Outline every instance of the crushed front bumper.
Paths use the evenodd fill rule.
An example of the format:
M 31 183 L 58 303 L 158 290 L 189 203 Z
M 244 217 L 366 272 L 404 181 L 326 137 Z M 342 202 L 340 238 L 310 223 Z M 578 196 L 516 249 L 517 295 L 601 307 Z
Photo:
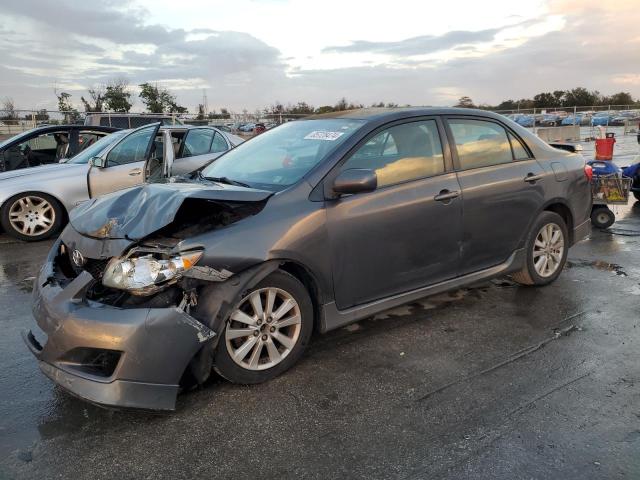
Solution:
M 107 407 L 173 410 L 179 388 L 179 380 L 193 356 L 215 336 L 214 332 L 179 308 L 118 308 L 86 300 L 85 292 L 95 279 L 85 270 L 63 287 L 55 279 L 53 262 L 59 247 L 59 240 L 53 247 L 34 285 L 32 311 L 38 325 L 48 338 L 41 344 L 31 332 L 24 332 L 23 337 L 28 347 L 37 358 L 44 374 L 69 392 L 90 402 Z

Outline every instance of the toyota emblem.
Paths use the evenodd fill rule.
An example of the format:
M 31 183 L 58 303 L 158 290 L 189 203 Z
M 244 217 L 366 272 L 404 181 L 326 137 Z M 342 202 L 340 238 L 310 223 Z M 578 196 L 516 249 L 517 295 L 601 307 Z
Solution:
M 85 263 L 85 259 L 79 250 L 75 249 L 74 249 L 72 253 L 72 259 L 75 265 L 79 267 L 82 267 Z

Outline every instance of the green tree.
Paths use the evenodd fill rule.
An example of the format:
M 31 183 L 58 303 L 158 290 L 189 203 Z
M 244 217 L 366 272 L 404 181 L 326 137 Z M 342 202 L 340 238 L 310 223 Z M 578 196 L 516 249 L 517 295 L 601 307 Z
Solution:
M 507 100 L 505 100 L 496 106 L 497 111 L 498 110 L 513 110 L 517 109 L 517 102 L 511 99 Z
M 316 108 L 315 113 L 318 114 L 329 113 L 334 111 L 334 109 L 332 106 L 326 105 L 324 106 L 323 106 Z
M 557 107 L 561 106 L 554 94 L 550 92 L 543 92 L 537 94 L 533 97 L 534 107 L 536 108 L 540 108 Z
M 168 89 L 158 87 L 158 85 L 152 85 L 148 82 L 139 85 L 141 90 L 139 95 L 145 105 L 150 113 L 162 113 L 166 112 L 173 113 L 187 113 L 188 109 L 177 104 L 176 97 L 167 90 Z
M 590 91 L 583 87 L 578 87 L 565 92 L 564 101 L 564 107 L 583 106 L 590 106 L 599 104 L 603 98 L 597 90 Z
M 636 101 L 629 92 L 619 92 L 604 98 L 603 103 L 610 105 L 635 105 Z
M 106 86 L 104 96 L 104 105 L 105 109 L 115 112 L 126 113 L 130 111 L 132 104 L 130 100 L 131 96 L 128 81 L 124 79 L 117 79 L 109 82 Z
M 314 108 L 305 102 L 299 102 L 294 106 L 290 106 L 287 110 L 289 111 L 286 113 L 296 114 L 298 115 L 311 114 L 314 112 Z
M 64 123 L 77 123 L 80 119 L 80 115 L 78 111 L 72 104 L 70 99 L 72 95 L 66 92 L 62 92 L 58 93 L 57 90 L 54 90 L 54 94 L 56 95 L 58 102 L 58 110 L 64 114 Z
M 467 96 L 463 96 L 459 98 L 458 102 L 455 106 L 455 107 L 466 108 L 474 108 L 476 107 L 471 98 Z

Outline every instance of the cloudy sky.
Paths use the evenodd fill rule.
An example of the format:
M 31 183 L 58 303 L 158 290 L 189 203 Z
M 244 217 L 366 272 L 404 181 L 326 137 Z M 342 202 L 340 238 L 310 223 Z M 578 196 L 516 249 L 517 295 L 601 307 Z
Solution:
M 54 88 L 72 93 L 76 104 L 89 87 L 123 76 L 134 86 L 149 80 L 173 90 L 179 101 L 193 111 L 206 90 L 210 109 L 253 110 L 279 101 L 285 103 L 305 100 L 315 106 L 334 103 L 341 97 L 366 104 L 379 101 L 418 105 L 451 105 L 462 95 L 469 95 L 477 102 L 497 103 L 502 99 L 528 97 L 540 91 L 584 86 L 608 94 L 625 90 L 640 98 L 640 0 L 449 0 L 445 1 L 397 0 L 390 1 L 324 0 L 320 3 L 307 0 L 3 0 L 0 10 L 0 98 L 11 97 L 19 108 L 55 108 Z M 143 109 L 138 100 L 133 109 Z

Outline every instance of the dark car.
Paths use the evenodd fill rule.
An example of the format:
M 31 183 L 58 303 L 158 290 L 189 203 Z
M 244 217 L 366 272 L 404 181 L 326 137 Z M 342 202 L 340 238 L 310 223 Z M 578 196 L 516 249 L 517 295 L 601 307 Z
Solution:
M 49 125 L 35 128 L 12 137 L 0 143 L 0 172 L 54 163 L 66 158 L 71 158 L 106 135 L 120 129 L 111 127 L 71 125 Z
M 230 381 L 244 384 L 259 383 L 283 373 L 300 358 L 314 330 L 325 332 L 422 297 L 509 273 L 519 284 L 539 286 L 553 282 L 562 271 L 569 247 L 590 233 L 591 194 L 583 157 L 551 147 L 523 128 L 497 114 L 469 109 L 379 109 L 335 113 L 287 123 L 268 131 L 226 153 L 195 176 L 140 186 L 85 202 L 70 213 L 70 223 L 53 246 L 35 284 L 33 312 L 43 332 L 25 333 L 25 340 L 47 376 L 77 396 L 101 405 L 173 410 L 180 385 L 204 382 L 213 369 Z
M 254 128 L 253 130 L 255 134 L 259 134 L 265 132 L 267 129 L 264 123 L 256 123 Z

